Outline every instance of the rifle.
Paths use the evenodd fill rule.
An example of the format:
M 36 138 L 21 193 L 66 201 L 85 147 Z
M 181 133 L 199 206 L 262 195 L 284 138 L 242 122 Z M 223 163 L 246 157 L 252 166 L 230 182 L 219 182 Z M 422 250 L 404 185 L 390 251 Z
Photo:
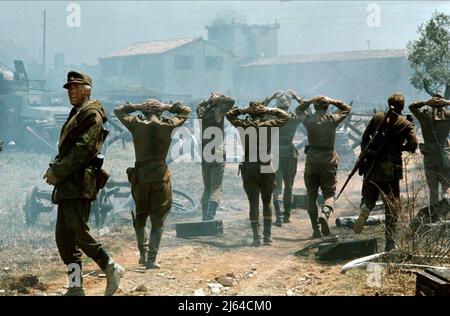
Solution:
M 385 115 L 383 120 L 377 128 L 371 139 L 362 151 L 357 160 L 351 172 L 347 178 L 339 193 L 336 198 L 336 200 L 338 199 L 351 179 L 355 173 L 359 170 L 359 175 L 364 175 L 363 182 L 365 181 L 371 173 L 375 165 L 378 155 L 382 150 L 386 142 L 386 131 L 388 130 L 386 127 L 388 120 L 392 114 L 400 115 L 394 112 L 394 108 L 390 105 L 389 109 Z

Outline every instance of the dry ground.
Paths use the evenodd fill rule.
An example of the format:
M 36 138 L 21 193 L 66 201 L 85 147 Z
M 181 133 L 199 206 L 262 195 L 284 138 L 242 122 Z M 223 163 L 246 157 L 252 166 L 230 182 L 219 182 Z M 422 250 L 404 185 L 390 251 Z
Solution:
M 128 223 L 107 222 L 108 232 L 94 228 L 92 232 L 127 270 L 117 295 L 192 295 L 196 294 L 215 295 L 413 295 L 415 288 L 415 274 L 410 271 L 383 269 L 380 287 L 369 287 L 369 273 L 362 269 L 341 274 L 340 270 L 345 261 L 321 263 L 310 257 L 301 258 L 294 256 L 295 252 L 311 241 L 311 230 L 306 210 L 294 209 L 292 222 L 280 228 L 273 226 L 274 245 L 257 248 L 250 247 L 251 231 L 248 219 L 247 202 L 237 172 L 237 164 L 227 164 L 224 183 L 224 199 L 217 217 L 224 220 L 224 236 L 184 239 L 176 238 L 174 224 L 178 222 L 199 220 L 201 212 L 198 208 L 195 213 L 186 214 L 172 213 L 168 218 L 159 257 L 162 269 L 145 271 L 137 265 L 138 254 L 132 225 Z M 53 214 L 42 218 L 40 225 L 30 228 L 25 227 L 22 207 L 28 186 L 37 185 L 43 189 L 50 189 L 40 180 L 50 158 L 45 154 L 15 153 L 0 153 L 0 173 L 3 179 L 2 189 L 0 193 L 0 295 L 56 295 L 62 293 L 67 283 L 64 268 L 56 249 L 51 221 Z M 202 188 L 200 165 L 195 163 L 181 163 L 171 165 L 174 187 L 191 194 L 198 202 Z M 337 210 L 331 219 L 333 235 L 350 236 L 352 231 L 346 229 L 337 229 L 334 225 L 335 216 L 357 214 L 352 205 L 358 205 L 360 178 L 356 175 L 337 204 Z M 118 144 L 108 151 L 106 167 L 116 179 L 125 179 L 125 167 L 130 165 L 133 158 L 132 147 L 128 145 L 124 151 Z M 106 280 L 90 259 L 86 259 L 84 270 L 87 295 L 103 295 Z M 379 249 L 384 245 L 382 227 L 370 227 L 360 238 L 379 236 Z M 233 285 L 215 289 L 216 278 L 227 274 Z M 303 163 L 300 161 L 295 188 L 298 193 L 303 187 Z M 342 185 L 346 175 L 340 175 L 338 187 Z M 27 274 L 38 278 L 30 277 L 23 279 Z

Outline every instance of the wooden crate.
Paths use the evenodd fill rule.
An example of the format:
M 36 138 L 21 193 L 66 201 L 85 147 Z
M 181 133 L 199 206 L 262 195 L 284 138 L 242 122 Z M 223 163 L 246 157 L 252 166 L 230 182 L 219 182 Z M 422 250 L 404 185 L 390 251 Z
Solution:
M 416 273 L 416 296 L 450 296 L 450 269 L 426 269 L 425 271 L 421 271 Z

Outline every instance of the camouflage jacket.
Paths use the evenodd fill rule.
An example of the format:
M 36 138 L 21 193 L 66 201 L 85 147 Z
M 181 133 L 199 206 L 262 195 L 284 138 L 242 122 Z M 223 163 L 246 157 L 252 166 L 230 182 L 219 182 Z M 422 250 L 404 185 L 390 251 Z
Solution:
M 170 172 L 166 164 L 166 158 L 171 143 L 172 133 L 174 129 L 182 125 L 187 119 L 191 112 L 190 108 L 179 103 L 176 103 L 171 107 L 170 112 L 177 115 L 171 118 L 154 115 L 149 119 L 142 116 L 129 115 L 136 110 L 131 106 L 125 105 L 114 109 L 114 113 L 118 118 L 132 134 L 136 159 L 134 172 L 132 176 L 129 175 L 130 182 L 148 183 L 160 181 L 168 181 L 171 177 Z
M 333 165 L 338 163 L 338 157 L 335 151 L 336 130 L 339 124 L 347 118 L 351 110 L 351 106 L 344 104 L 338 104 L 338 111 L 334 113 L 328 113 L 320 111 L 316 111 L 313 115 L 308 110 L 309 106 L 305 106 L 301 103 L 296 109 L 296 113 L 298 118 L 307 129 L 308 145 L 306 164 L 312 163 L 317 164 Z
M 235 102 L 233 99 L 222 95 L 219 99 L 217 106 L 205 101 L 199 104 L 196 110 L 197 115 L 200 120 L 201 118 L 202 138 L 202 162 L 205 162 L 203 151 L 211 139 L 202 136 L 207 128 L 212 127 L 219 128 L 224 138 L 224 119 L 225 115 L 233 106 Z M 214 139 L 214 143 L 215 145 L 211 153 L 213 156 L 220 155 L 223 157 L 224 162 L 226 154 L 223 138 L 219 140 Z M 221 120 L 217 121 L 218 116 Z
M 56 177 L 57 181 L 55 188 L 55 202 L 67 199 L 75 199 L 82 198 L 95 199 L 97 193 L 97 189 L 96 185 L 97 177 L 95 169 L 92 165 L 93 160 L 100 151 L 107 133 L 103 128 L 103 124 L 107 121 L 107 115 L 101 104 L 96 100 L 90 100 L 77 110 L 73 108 L 70 113 L 68 118 L 62 128 L 58 148 L 58 154 L 50 167 Z
M 264 164 L 269 164 L 271 163 L 270 159 L 262 159 L 261 154 L 270 157 L 272 153 L 271 148 L 271 139 L 272 132 L 271 127 L 280 127 L 287 123 L 289 119 L 289 114 L 282 110 L 275 108 L 269 109 L 265 115 L 255 119 L 248 117 L 244 119 L 239 118 L 240 115 L 244 114 L 240 108 L 234 108 L 227 113 L 227 118 L 231 124 L 239 129 L 242 144 L 244 148 L 244 162 L 252 162 Z M 278 118 L 267 118 L 275 116 Z
M 413 124 L 403 116 L 399 114 L 391 124 L 388 120 L 386 133 L 387 135 L 387 142 L 378 156 L 374 167 L 369 177 L 372 181 L 387 182 L 396 179 L 401 179 L 403 175 L 402 170 L 402 151 L 414 152 L 418 145 L 415 129 Z M 365 148 L 378 127 L 384 119 L 385 113 L 381 112 L 377 112 L 372 118 L 363 134 L 362 139 L 361 148 Z

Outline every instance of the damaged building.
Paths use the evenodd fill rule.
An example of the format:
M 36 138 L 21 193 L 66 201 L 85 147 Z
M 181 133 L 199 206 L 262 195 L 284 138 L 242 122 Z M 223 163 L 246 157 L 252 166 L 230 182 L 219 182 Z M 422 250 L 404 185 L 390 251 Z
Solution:
M 111 53 L 99 60 L 101 71 L 101 84 L 110 89 L 121 89 L 132 86 L 138 86 L 168 94 L 177 94 L 190 95 L 194 98 L 203 97 L 213 91 L 219 91 L 230 94 L 241 100 L 259 99 L 279 90 L 294 89 L 304 96 L 327 95 L 347 101 L 351 101 L 362 110 L 377 108 L 385 104 L 387 96 L 396 90 L 405 93 L 407 101 L 427 97 L 418 91 L 410 84 L 411 71 L 405 49 L 366 50 L 305 55 L 279 56 L 278 39 L 279 24 L 252 25 L 232 22 L 233 23 L 216 23 L 206 26 L 208 39 L 198 38 L 171 39 L 138 43 Z

